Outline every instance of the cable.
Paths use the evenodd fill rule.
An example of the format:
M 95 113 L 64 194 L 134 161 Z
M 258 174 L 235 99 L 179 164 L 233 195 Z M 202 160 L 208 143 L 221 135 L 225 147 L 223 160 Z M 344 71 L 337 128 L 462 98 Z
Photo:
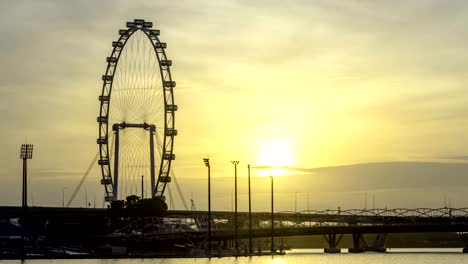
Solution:
M 81 179 L 78 185 L 71 196 L 66 205 L 66 207 L 69 207 L 72 202 L 79 191 L 85 180 L 89 174 L 93 166 L 94 165 L 95 165 L 97 160 L 99 157 L 99 151 L 98 151 L 92 160 L 84 174 Z

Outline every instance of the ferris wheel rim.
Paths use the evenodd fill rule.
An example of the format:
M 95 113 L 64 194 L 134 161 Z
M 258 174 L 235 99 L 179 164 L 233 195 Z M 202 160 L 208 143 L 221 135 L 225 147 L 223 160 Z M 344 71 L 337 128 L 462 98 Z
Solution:
M 102 76 L 103 84 L 101 94 L 99 97 L 100 105 L 100 110 L 98 118 L 99 128 L 99 137 L 97 140 L 99 147 L 99 159 L 98 163 L 101 169 L 101 173 L 102 177 L 101 182 L 105 187 L 106 201 L 110 202 L 118 198 L 116 194 L 118 190 L 114 190 L 114 179 L 112 176 L 112 170 L 110 162 L 110 153 L 109 144 L 112 133 L 109 133 L 109 117 L 109 111 L 115 74 L 119 65 L 120 57 L 128 41 L 136 32 L 141 31 L 151 43 L 153 50 L 158 62 L 161 79 L 163 99 L 164 127 L 162 131 L 161 159 L 156 181 L 156 188 L 151 191 L 152 197 L 159 197 L 164 200 L 164 192 L 167 185 L 170 181 L 169 173 L 172 161 L 176 158 L 173 150 L 174 142 L 174 138 L 177 134 L 175 127 L 175 112 L 178 108 L 174 101 L 174 97 L 173 88 L 175 87 L 170 68 L 172 61 L 167 59 L 165 50 L 167 44 L 159 40 L 159 30 L 152 29 L 152 23 L 135 18 L 134 22 L 127 22 L 127 29 L 123 29 L 119 30 L 119 36 L 118 40 L 113 42 L 111 56 L 107 58 L 106 74 Z

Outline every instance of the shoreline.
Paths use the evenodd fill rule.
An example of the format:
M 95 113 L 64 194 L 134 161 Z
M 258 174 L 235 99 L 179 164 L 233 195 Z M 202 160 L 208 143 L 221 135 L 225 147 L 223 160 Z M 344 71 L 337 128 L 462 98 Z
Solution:
M 212 258 L 235 257 L 244 257 L 267 256 L 271 256 L 272 254 L 268 254 L 254 254 L 246 255 L 242 254 L 238 255 L 228 254 L 212 254 L 211 256 L 205 255 L 199 255 L 183 254 L 179 255 L 171 254 L 127 254 L 123 255 L 115 254 L 117 255 L 108 254 L 110 255 L 94 254 L 87 254 L 65 255 L 30 255 L 22 256 L 14 254 L 12 255 L 0 255 L 0 260 L 8 260 L 49 259 L 135 259 L 158 258 Z M 281 255 L 285 255 L 285 253 L 278 253 L 273 254 L 276 256 Z

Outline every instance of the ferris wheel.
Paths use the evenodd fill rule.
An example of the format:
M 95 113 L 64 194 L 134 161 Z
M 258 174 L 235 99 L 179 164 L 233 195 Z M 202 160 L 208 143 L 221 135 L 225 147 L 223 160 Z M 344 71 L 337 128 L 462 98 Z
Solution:
M 106 71 L 102 78 L 103 83 L 101 95 L 99 97 L 100 109 L 97 121 L 99 125 L 99 136 L 97 140 L 100 156 L 98 163 L 101 168 L 102 176 L 101 183 L 104 187 L 106 195 L 105 200 L 109 202 L 124 198 L 130 195 L 138 195 L 165 200 L 164 194 L 167 184 L 172 181 L 169 175 L 172 161 L 176 158 L 173 150 L 174 138 L 177 134 L 175 127 L 175 112 L 178 108 L 174 101 L 173 89 L 176 85 L 172 78 L 170 68 L 173 62 L 168 59 L 165 51 L 167 44 L 159 40 L 160 30 L 152 29 L 153 23 L 138 19 L 133 21 L 126 24 L 127 29 L 119 29 L 119 40 L 112 42 L 112 53 L 107 59 L 107 66 Z

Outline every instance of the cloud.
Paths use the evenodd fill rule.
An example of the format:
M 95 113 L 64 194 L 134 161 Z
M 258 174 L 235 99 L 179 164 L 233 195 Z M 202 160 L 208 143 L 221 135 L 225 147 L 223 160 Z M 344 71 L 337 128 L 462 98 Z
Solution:
M 398 162 L 368 163 L 326 167 L 305 169 L 300 170 L 304 173 L 311 173 L 308 175 L 297 176 L 299 181 L 318 182 L 319 189 L 328 188 L 331 190 L 364 190 L 391 189 L 422 188 L 437 188 L 442 189 L 452 187 L 468 187 L 466 180 L 466 172 L 468 168 L 468 163 L 418 162 Z
M 468 156 L 442 156 L 438 158 L 443 159 L 458 161 L 468 161 Z
M 379 190 L 419 188 L 434 188 L 441 189 L 453 187 L 464 187 L 468 188 L 468 183 L 466 180 L 466 172 L 468 169 L 468 163 L 440 162 L 424 162 L 409 161 L 405 162 L 394 162 L 368 163 L 312 168 L 286 167 L 272 167 L 275 168 L 282 168 L 289 172 L 288 176 L 276 177 L 282 184 L 282 189 L 296 190 L 301 192 L 308 191 L 333 191 L 337 192 L 350 191 L 375 191 Z M 272 166 L 260 166 L 256 165 L 250 167 L 253 169 L 268 169 Z M 245 178 L 246 174 L 239 177 Z
M 161 31 L 161 38 L 168 43 L 168 55 L 174 62 L 173 72 L 180 89 L 176 89 L 177 125 L 180 134 L 175 143 L 178 159 L 174 164 L 175 168 L 185 169 L 183 175 L 200 175 L 196 168 L 199 152 L 209 151 L 223 158 L 234 153 L 242 153 L 241 160 L 252 158 L 255 144 L 260 138 L 278 134 L 300 142 L 297 155 L 303 159 L 293 171 L 316 176 L 321 172 L 344 189 L 352 180 L 337 181 L 344 169 L 303 169 L 311 164 L 335 164 L 408 157 L 416 155 L 439 156 L 443 153 L 462 153 L 467 146 L 460 141 L 467 129 L 465 119 L 467 95 L 466 89 L 467 47 L 468 37 L 464 34 L 468 15 L 468 4 L 464 1 L 368 1 L 212 1 L 157 2 L 151 1 L 90 1 L 62 2 L 52 1 L 30 1 L 0 2 L 0 58 L 0 113 L 3 121 L 0 129 L 2 166 L 6 172 L 14 172 L 18 167 L 11 157 L 25 138 L 39 146 L 35 160 L 42 168 L 55 167 L 59 173 L 83 171 L 96 151 L 98 96 L 102 84 L 99 77 L 105 70 L 105 58 L 111 51 L 111 42 L 117 38 L 117 30 L 125 25 L 126 21 L 138 17 L 153 21 Z M 356 167 L 347 168 L 353 180 L 360 181 L 359 173 L 370 176 L 369 186 L 396 186 L 390 179 L 404 180 L 406 176 L 391 176 L 386 170 L 398 172 L 398 167 L 415 170 L 419 174 L 432 175 L 429 182 L 409 176 L 409 185 L 428 184 L 446 186 L 434 172 L 449 169 L 441 165 L 430 165 L 432 172 L 418 165 L 390 164 L 373 169 Z M 381 173 L 388 177 L 370 177 L 372 173 Z M 453 176 L 453 182 L 461 184 L 460 176 Z

